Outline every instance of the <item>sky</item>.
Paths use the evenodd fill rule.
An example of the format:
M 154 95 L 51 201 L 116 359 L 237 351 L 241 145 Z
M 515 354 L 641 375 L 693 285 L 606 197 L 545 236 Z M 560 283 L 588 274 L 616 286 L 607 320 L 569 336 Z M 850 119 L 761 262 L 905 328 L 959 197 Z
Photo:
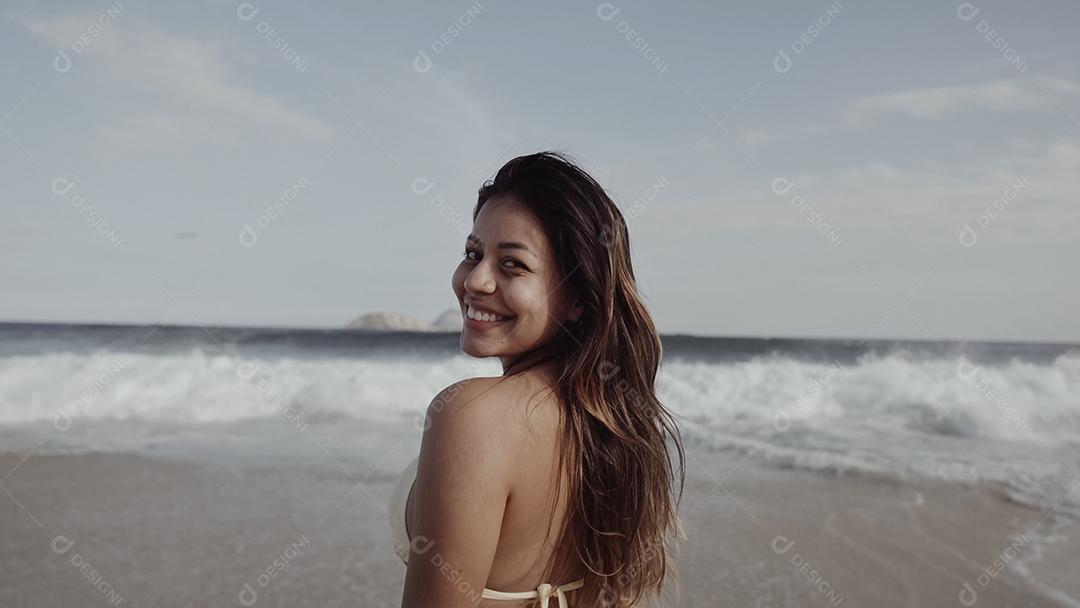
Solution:
M 511 157 L 549 149 L 569 153 L 604 186 L 626 216 L 639 288 L 662 334 L 1080 342 L 1080 37 L 1080 6 L 1074 2 L 818 2 L 688 3 L 589 2 L 497 3 L 493 1 L 337 3 L 235 2 L 16 2 L 0 4 L 0 286 L 0 320 L 336 328 L 364 313 L 388 311 L 429 321 L 456 304 L 449 282 L 470 228 L 477 189 Z

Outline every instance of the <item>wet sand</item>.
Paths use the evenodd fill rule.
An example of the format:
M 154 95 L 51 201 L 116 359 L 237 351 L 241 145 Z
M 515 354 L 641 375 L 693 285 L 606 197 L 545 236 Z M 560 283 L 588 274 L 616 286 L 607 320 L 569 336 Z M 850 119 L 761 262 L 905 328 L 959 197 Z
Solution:
M 392 552 L 382 506 L 397 471 L 391 466 L 351 464 L 253 466 L 117 454 L 57 455 L 21 452 L 0 454 L 0 547 L 0 605 L 35 607 L 106 606 L 398 606 L 406 569 Z M 867 476 L 833 476 L 808 472 L 771 470 L 696 454 L 688 459 L 687 487 L 680 510 L 688 536 L 677 560 L 681 585 L 668 587 L 667 598 L 679 606 L 930 606 L 1031 607 L 1071 605 L 1033 579 L 1080 598 L 1078 525 L 1008 501 L 991 488 L 920 482 L 911 485 Z M 1060 539 L 1046 547 L 1035 536 L 1053 531 Z

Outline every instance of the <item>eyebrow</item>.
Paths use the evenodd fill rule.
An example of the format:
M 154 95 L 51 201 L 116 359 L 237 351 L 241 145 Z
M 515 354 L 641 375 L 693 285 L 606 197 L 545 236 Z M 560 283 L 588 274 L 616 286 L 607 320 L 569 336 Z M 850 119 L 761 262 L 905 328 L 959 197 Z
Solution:
M 497 248 L 502 249 L 517 249 L 522 250 L 536 257 L 536 254 L 527 246 L 520 242 L 512 241 L 514 242 L 501 242 L 497 244 Z M 471 234 L 467 238 L 468 241 L 473 242 L 479 245 L 481 244 L 480 239 Z

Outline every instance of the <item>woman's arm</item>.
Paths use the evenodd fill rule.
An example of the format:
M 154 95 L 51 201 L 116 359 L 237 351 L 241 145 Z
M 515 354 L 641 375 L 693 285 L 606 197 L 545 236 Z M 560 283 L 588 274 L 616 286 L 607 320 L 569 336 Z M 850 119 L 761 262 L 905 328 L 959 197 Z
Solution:
M 493 563 L 505 507 L 509 494 L 515 444 L 508 423 L 507 406 L 492 389 L 497 378 L 476 378 L 462 381 L 443 390 L 429 405 L 427 427 L 423 436 L 413 497 L 410 530 L 412 539 L 401 608 L 454 608 L 475 606 L 479 600 Z

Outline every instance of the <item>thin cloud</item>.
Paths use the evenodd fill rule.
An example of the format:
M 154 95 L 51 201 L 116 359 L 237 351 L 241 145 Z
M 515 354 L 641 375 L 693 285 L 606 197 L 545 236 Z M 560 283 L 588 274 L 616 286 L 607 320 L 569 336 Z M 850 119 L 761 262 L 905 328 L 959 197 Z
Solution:
M 1029 153 L 1002 154 L 974 162 L 967 168 L 943 167 L 930 163 L 914 167 L 899 167 L 883 163 L 872 163 L 835 172 L 794 175 L 795 190 L 840 224 L 854 230 L 870 229 L 883 223 L 918 233 L 958 227 L 986 213 L 1017 181 L 1025 184 L 1020 193 L 994 212 L 993 231 L 1000 236 L 1018 241 L 1051 237 L 1067 239 L 1080 228 L 1080 209 L 1068 202 L 1075 196 L 1076 170 L 1080 162 L 1080 147 L 1074 139 L 1067 138 L 1056 142 L 1050 141 Z
M 309 139 L 330 140 L 334 130 L 324 122 L 287 107 L 274 97 L 237 84 L 235 73 L 229 69 L 223 45 L 168 33 L 128 15 L 119 15 L 74 61 L 89 63 L 91 58 L 126 82 L 155 88 L 171 101 L 170 121 L 164 120 L 160 111 L 144 119 L 130 120 L 117 127 L 130 138 L 131 129 L 140 125 L 151 127 L 152 135 L 182 130 L 184 123 L 204 122 L 193 114 L 195 108 L 229 121 L 242 121 L 284 130 Z M 16 20 L 41 42 L 55 48 L 68 48 L 94 18 L 66 15 L 58 17 L 21 18 Z
M 983 215 L 1018 181 L 1026 183 L 1021 192 L 998 211 L 991 230 L 997 235 L 1020 243 L 1052 238 L 1069 239 L 1080 230 L 1080 207 L 1068 202 L 1075 198 L 1077 170 L 1080 166 L 1080 140 L 1069 138 L 1048 140 L 1026 151 L 1012 151 L 973 161 L 963 168 L 929 163 L 904 166 L 878 160 L 822 172 L 805 172 L 781 177 L 793 186 L 781 195 L 773 191 L 769 179 L 724 193 L 720 201 L 714 198 L 666 199 L 644 209 L 636 220 L 635 229 L 675 243 L 685 241 L 687 227 L 741 232 L 809 229 L 798 208 L 806 204 L 843 235 L 860 234 L 885 227 L 916 237 L 948 235 Z
M 1076 83 L 1062 78 L 1041 76 L 1025 79 L 1002 80 L 977 84 L 914 89 L 867 96 L 849 102 L 842 112 L 842 117 L 849 126 L 865 126 L 876 122 L 889 115 L 900 115 L 927 120 L 938 121 L 953 113 L 969 110 L 973 108 L 996 113 L 1048 111 L 1057 107 L 1052 95 L 1075 96 L 1080 89 Z

